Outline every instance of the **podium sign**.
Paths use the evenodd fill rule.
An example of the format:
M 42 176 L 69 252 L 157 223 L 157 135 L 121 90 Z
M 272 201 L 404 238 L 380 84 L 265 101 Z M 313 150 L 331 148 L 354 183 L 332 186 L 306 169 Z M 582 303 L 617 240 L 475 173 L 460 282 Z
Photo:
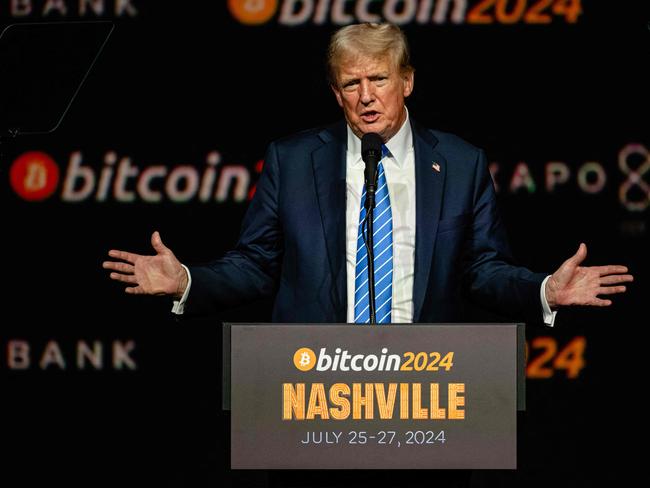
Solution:
M 324 325 L 232 325 L 223 347 L 230 345 L 230 385 L 231 423 L 231 467 L 237 469 L 516 469 L 516 421 L 518 375 L 523 371 L 523 326 L 515 324 L 398 325 L 384 326 Z

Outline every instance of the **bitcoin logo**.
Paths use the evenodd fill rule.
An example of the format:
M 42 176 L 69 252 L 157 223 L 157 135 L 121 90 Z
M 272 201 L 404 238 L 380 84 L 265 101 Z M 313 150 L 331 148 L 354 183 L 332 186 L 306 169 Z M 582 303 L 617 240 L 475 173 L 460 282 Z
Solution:
M 627 176 L 627 180 L 623 183 L 619 189 L 619 198 L 622 204 L 630 211 L 643 211 L 650 206 L 650 185 L 644 180 L 644 176 L 650 171 L 650 154 L 645 146 L 638 144 L 629 144 L 620 151 L 618 161 L 620 170 Z
M 10 171 L 10 182 L 13 189 L 19 196 L 28 201 L 39 201 L 48 198 L 55 190 L 57 186 L 59 178 L 59 168 L 53 160 L 48 154 L 37 151 L 30 151 L 23 154 L 16 159 L 13 164 Z
M 277 0 L 228 0 L 228 7 L 231 13 L 240 23 L 250 25 L 257 25 L 262 24 L 270 20 L 277 10 Z
M 303 347 L 296 351 L 293 357 L 294 364 L 297 369 L 301 371 L 309 371 L 315 366 L 316 362 L 316 355 L 311 349 Z

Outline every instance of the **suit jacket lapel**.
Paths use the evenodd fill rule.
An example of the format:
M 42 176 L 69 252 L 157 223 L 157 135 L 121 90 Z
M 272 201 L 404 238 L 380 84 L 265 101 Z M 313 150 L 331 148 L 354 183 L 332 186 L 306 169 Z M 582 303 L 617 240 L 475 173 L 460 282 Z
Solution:
M 336 321 L 343 323 L 347 321 L 346 235 L 346 147 L 347 141 L 345 122 L 342 122 L 322 131 L 319 135 L 324 144 L 312 153 L 312 161 L 317 197 L 327 249 L 329 265 L 332 273 L 334 287 L 331 297 L 335 306 Z
M 439 220 L 441 212 L 446 170 L 446 161 L 443 155 L 434 149 L 439 141 L 431 132 L 421 127 L 412 121 L 415 157 L 416 195 L 416 232 L 413 298 L 413 319 L 415 323 L 419 321 L 428 286 Z

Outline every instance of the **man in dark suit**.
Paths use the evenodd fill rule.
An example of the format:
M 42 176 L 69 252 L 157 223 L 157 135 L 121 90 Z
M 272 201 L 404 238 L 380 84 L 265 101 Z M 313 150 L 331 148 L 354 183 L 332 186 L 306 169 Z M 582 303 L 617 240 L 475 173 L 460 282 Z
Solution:
M 384 145 L 377 183 L 385 193 L 376 223 L 375 265 L 380 323 L 443 322 L 462 320 L 462 297 L 513 318 L 552 325 L 556 307 L 572 304 L 606 306 L 612 302 L 599 296 L 626 291 L 622 283 L 633 281 L 624 266 L 581 267 L 587 253 L 585 244 L 552 275 L 538 274 L 513 264 L 483 151 L 453 135 L 423 128 L 410 118 L 405 103 L 415 84 L 406 41 L 399 27 L 388 24 L 359 24 L 340 29 L 331 39 L 328 54 L 331 87 L 346 120 L 327 128 L 307 131 L 272 143 L 267 150 L 263 172 L 243 224 L 237 248 L 206 266 L 184 268 L 155 232 L 151 238 L 156 255 L 149 257 L 112 249 L 108 256 L 118 260 L 104 262 L 112 279 L 128 284 L 127 293 L 173 295 L 175 313 L 202 313 L 211 309 L 239 305 L 266 296 L 275 296 L 273 320 L 279 322 L 368 322 L 367 252 L 364 248 L 362 229 L 365 195 L 360 139 L 369 132 L 379 134 Z

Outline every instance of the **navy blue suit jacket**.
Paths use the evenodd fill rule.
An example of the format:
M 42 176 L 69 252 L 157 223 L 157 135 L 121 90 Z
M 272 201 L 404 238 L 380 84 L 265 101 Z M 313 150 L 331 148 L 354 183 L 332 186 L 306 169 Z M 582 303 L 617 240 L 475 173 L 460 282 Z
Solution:
M 235 249 L 209 265 L 190 267 L 192 284 L 185 311 L 191 314 L 243 304 L 261 298 L 275 295 L 272 320 L 276 322 L 343 323 L 347 321 L 346 238 L 346 153 L 347 137 L 345 121 L 327 128 L 306 131 L 270 144 L 255 195 L 244 218 L 240 239 Z M 541 322 L 540 286 L 545 276 L 513 265 L 503 224 L 498 214 L 494 189 L 484 153 L 456 136 L 423 128 L 412 121 L 416 172 L 416 232 L 413 298 L 413 322 L 451 322 L 463 320 L 463 297 L 517 320 Z M 440 164 L 440 172 L 432 170 L 433 163 Z

